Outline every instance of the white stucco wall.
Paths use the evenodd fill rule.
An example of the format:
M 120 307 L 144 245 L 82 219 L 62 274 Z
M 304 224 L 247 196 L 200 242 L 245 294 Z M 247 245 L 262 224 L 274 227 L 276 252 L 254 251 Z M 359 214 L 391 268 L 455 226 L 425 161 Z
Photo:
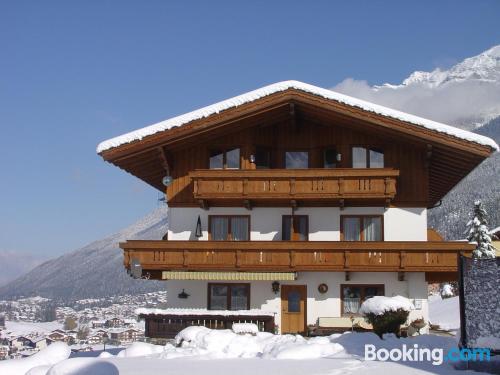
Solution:
M 381 207 L 348 207 L 341 211 L 338 207 L 304 207 L 297 210 L 296 215 L 309 215 L 309 241 L 340 241 L 340 215 L 375 214 L 384 216 L 384 240 L 389 241 L 427 241 L 427 217 L 425 208 L 393 208 L 385 209 Z M 198 214 L 201 219 L 203 234 L 200 240 L 208 240 L 208 215 L 226 214 L 250 215 L 251 241 L 266 240 L 281 240 L 282 215 L 291 215 L 291 208 L 255 208 L 251 210 L 235 207 L 212 207 L 208 211 L 198 208 L 169 208 L 169 240 L 197 240 L 194 235 Z
M 296 281 L 281 282 L 284 284 L 307 285 L 307 324 L 314 324 L 319 317 L 341 317 L 341 305 L 340 290 L 341 284 L 383 284 L 386 296 L 402 295 L 413 300 L 416 299 L 420 301 L 421 308 L 411 312 L 410 320 L 422 317 L 428 322 L 427 285 L 424 278 L 424 273 L 405 273 L 405 281 L 398 281 L 396 272 L 350 272 L 350 281 L 345 281 L 345 272 L 300 272 Z M 167 284 L 168 299 L 167 306 L 173 308 L 207 308 L 207 281 L 185 281 L 169 280 Z M 271 287 L 271 281 L 252 281 L 250 295 L 251 308 L 276 312 L 276 323 L 280 326 L 281 318 L 281 305 L 280 294 L 273 294 Z M 318 293 L 318 286 L 322 283 L 328 284 L 328 292 L 324 294 Z M 190 295 L 188 299 L 180 299 L 176 296 L 183 290 Z

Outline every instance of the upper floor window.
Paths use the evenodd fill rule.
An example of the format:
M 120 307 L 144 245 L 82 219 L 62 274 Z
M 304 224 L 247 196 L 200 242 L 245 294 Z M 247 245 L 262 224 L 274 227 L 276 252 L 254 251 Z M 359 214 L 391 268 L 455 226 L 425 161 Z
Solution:
M 341 215 L 341 241 L 383 241 L 383 216 L 353 215 Z
M 285 154 L 285 165 L 286 169 L 307 169 L 309 166 L 309 153 L 306 151 L 286 151 Z
M 308 241 L 308 215 L 283 215 L 282 220 L 282 240 L 289 241 Z
M 337 159 L 337 153 L 335 148 L 328 148 L 324 150 L 323 155 L 323 167 L 326 168 L 336 168 L 338 160 Z
M 382 149 L 373 147 L 369 148 L 357 146 L 352 148 L 352 168 L 384 168 L 384 154 Z
M 248 241 L 250 236 L 250 216 L 213 215 L 209 215 L 209 239 L 215 241 Z
M 240 169 L 240 148 L 235 148 L 227 150 L 214 150 L 210 151 L 209 164 L 210 169 Z
M 255 159 L 255 163 L 256 169 L 267 169 L 271 168 L 271 154 L 270 149 L 263 147 L 258 147 L 256 148 Z

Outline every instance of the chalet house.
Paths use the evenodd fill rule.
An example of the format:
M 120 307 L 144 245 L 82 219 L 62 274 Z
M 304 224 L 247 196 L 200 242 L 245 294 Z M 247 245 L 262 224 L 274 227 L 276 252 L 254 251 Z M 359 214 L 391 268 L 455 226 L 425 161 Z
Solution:
M 119 318 L 115 318 L 117 317 L 110 319 L 106 320 L 105 325 L 105 327 L 112 328 L 116 328 L 124 326 L 124 320 Z
M 27 348 L 40 350 L 47 347 L 47 339 L 43 336 L 32 336 L 28 337 L 24 336 L 19 336 L 10 340 L 10 346 L 17 349 L 25 349 Z
M 46 337 L 52 342 L 67 342 L 69 341 L 69 337 L 64 331 L 58 330 L 54 330 Z
M 321 318 L 355 317 L 362 302 L 375 295 L 402 295 L 411 299 L 416 307 L 409 319 L 423 318 L 428 322 L 427 284 L 456 278 L 458 253 L 471 253 L 473 246 L 463 242 L 438 241 L 439 236 L 428 236 L 427 213 L 464 177 L 499 147 L 489 138 L 360 100 L 297 81 L 287 81 L 274 84 L 103 142 L 96 149 L 104 159 L 166 194 L 169 223 L 168 231 L 162 240 L 130 240 L 120 244 L 124 252 L 124 266 L 134 277 L 167 280 L 167 310 L 141 310 L 146 320 L 146 337 L 167 337 L 189 324 L 204 324 L 215 328 L 226 327 L 235 321 L 257 321 L 262 329 L 287 333 L 302 332 Z
M 89 336 L 87 339 L 87 341 L 89 345 L 94 345 L 99 344 L 103 342 L 103 336 L 101 335 L 96 334 Z
M 110 329 L 109 332 L 109 338 L 113 341 L 115 341 L 121 343 L 128 343 L 136 341 L 139 336 L 140 336 L 140 332 L 138 330 L 129 328 L 130 329 Z

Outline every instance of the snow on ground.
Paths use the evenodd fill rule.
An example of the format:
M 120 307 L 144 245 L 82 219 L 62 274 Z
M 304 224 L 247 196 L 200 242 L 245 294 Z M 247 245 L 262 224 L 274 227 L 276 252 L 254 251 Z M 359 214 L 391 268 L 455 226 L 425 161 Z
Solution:
M 400 348 L 404 345 L 431 349 L 440 348 L 446 351 L 457 346 L 454 338 L 428 335 L 399 339 L 392 335 L 387 335 L 383 340 L 373 333 L 348 333 L 308 339 L 298 335 L 276 335 L 261 332 L 256 335 L 241 335 L 228 330 L 212 330 L 202 327 L 190 327 L 180 333 L 176 339 L 180 346 L 169 344 L 160 346 L 144 343 L 134 343 L 117 355 L 105 354 L 92 358 L 79 358 L 67 359 L 69 348 L 63 344 L 57 346 L 57 350 L 53 350 L 55 344 L 34 356 L 26 359 L 6 361 L 0 364 L 0 374 L 13 375 L 24 374 L 30 366 L 37 366 L 27 373 L 33 375 L 127 375 L 137 374 L 160 375 L 166 374 L 171 375 L 197 374 L 210 375 L 232 374 L 245 375 L 285 374 L 289 375 L 308 374 L 364 374 L 385 375 L 389 373 L 457 375 L 472 375 L 477 373 L 458 371 L 449 363 L 445 362 L 440 365 L 433 365 L 430 361 L 418 362 L 389 362 L 364 360 L 364 344 L 373 344 L 378 349 L 384 348 L 388 350 Z
M 23 375 L 30 371 L 29 374 L 32 375 L 45 374 L 50 367 L 69 358 L 71 352 L 69 347 L 65 344 L 57 341 L 45 349 L 27 358 L 2 361 L 0 363 L 0 374 L 5 375 Z
M 442 299 L 440 295 L 434 295 L 429 297 L 429 319 L 431 324 L 439 325 L 441 329 L 448 330 L 456 334 L 460 328 L 459 296 Z

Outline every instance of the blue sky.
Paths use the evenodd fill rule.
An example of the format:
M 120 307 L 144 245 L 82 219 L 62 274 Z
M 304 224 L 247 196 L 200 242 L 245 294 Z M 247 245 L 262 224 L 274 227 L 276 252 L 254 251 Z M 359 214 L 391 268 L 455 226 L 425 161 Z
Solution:
M 97 143 L 108 138 L 276 81 L 297 79 L 324 87 L 332 87 L 348 77 L 366 80 L 371 84 L 389 82 L 398 83 L 415 70 L 431 70 L 437 67 L 448 67 L 466 57 L 474 55 L 500 42 L 499 14 L 500 1 L 421 1 L 417 2 L 385 1 L 314 2 L 270 1 L 235 2 L 209 1 L 96 1 L 5 1 L 0 4 L 0 155 L 1 161 L 0 206 L 0 251 L 13 251 L 51 257 L 79 247 L 128 225 L 157 206 L 157 192 L 144 183 L 101 160 L 95 153 Z

